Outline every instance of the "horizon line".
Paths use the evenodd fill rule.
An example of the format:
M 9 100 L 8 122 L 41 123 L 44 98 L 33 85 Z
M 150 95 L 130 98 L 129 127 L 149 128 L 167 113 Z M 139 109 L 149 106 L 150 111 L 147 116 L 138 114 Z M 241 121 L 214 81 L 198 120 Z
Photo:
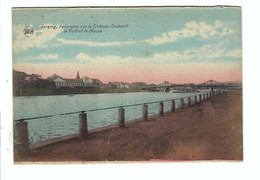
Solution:
M 165 80 L 159 83 L 151 83 L 140 81 L 117 81 L 117 80 L 106 82 L 108 83 L 105 83 L 101 80 L 97 78 L 93 78 L 89 77 L 90 79 L 96 79 L 100 81 L 100 82 L 104 84 L 108 84 L 113 82 L 126 83 L 144 83 L 148 85 L 150 84 L 154 84 L 159 85 L 157 84 L 162 84 L 164 82 L 168 82 L 170 84 L 201 84 L 205 83 L 209 81 L 214 81 L 218 83 L 242 83 L 242 81 L 218 81 L 214 79 L 210 79 L 199 83 L 191 82 L 175 83 L 173 83 L 167 80 Z M 67 79 L 77 79 L 75 78 L 68 78 L 60 76 L 55 73 L 53 73 L 53 74 L 45 78 L 41 78 L 43 79 L 47 79 L 46 80 L 53 75 L 56 75 L 62 78 Z M 25 72 L 21 71 L 18 72 L 21 72 L 26 73 L 28 75 L 36 74 L 42 76 L 42 75 L 35 73 L 29 74 Z M 11 69 L 17 71 L 19 71 L 13 68 Z M 84 75 L 83 77 L 87 77 L 89 76 Z M 77 72 L 79 72 L 78 70 Z M 82 79 L 81 77 L 80 79 Z

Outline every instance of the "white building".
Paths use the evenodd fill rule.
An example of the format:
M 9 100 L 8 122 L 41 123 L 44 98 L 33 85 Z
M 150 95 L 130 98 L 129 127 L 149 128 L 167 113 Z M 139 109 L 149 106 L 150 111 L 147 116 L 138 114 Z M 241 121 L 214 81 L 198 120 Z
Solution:
M 54 82 L 57 88 L 64 87 L 69 87 L 73 88 L 78 87 L 84 87 L 95 88 L 99 88 L 99 83 L 100 85 L 101 81 L 97 79 L 94 79 L 87 77 L 86 76 L 80 79 L 79 75 L 78 71 L 77 74 L 76 79 L 70 79 L 61 77 L 54 74 L 48 79 Z M 52 77 L 54 78 L 51 78 Z
M 73 87 L 71 88 L 78 87 L 84 87 L 84 83 L 83 83 L 82 79 L 67 79 L 60 77 L 58 77 L 53 80 L 54 81 L 57 88 L 64 87 Z
M 121 89 L 125 88 L 128 89 L 129 87 L 129 83 L 121 82 L 109 82 L 109 84 L 111 84 L 115 86 L 115 88 L 123 88 Z

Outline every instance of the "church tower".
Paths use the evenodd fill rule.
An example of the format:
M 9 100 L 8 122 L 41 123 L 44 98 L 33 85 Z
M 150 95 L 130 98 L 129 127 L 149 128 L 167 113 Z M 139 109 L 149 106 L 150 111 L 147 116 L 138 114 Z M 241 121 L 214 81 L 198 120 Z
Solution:
M 80 79 L 79 72 L 78 70 L 77 73 L 76 79 Z

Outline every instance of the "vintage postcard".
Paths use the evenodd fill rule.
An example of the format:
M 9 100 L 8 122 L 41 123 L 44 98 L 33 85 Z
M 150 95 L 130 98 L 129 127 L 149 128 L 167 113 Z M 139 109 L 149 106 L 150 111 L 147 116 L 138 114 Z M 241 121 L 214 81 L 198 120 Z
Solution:
M 242 102 L 242 58 L 241 7 L 212 6 L 212 7 L 106 7 L 87 8 L 83 7 L 65 8 L 12 8 L 13 102 L 14 162 L 60 162 L 71 161 L 75 162 L 132 161 L 197 161 L 202 160 L 243 161 Z

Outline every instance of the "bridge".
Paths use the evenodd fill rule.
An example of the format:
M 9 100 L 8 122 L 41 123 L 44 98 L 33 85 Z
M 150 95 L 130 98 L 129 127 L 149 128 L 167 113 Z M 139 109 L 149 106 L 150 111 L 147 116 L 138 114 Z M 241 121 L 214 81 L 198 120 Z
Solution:
M 197 84 L 189 83 L 191 84 L 172 84 L 167 81 L 164 81 L 163 83 L 156 85 L 145 85 L 141 87 L 141 90 L 144 91 L 154 92 L 159 91 L 169 92 L 171 90 L 188 90 L 207 89 L 211 89 L 209 88 L 216 89 L 240 89 L 242 88 L 242 84 L 241 83 L 223 82 L 225 83 L 218 82 L 214 80 L 210 80 L 203 83 Z

